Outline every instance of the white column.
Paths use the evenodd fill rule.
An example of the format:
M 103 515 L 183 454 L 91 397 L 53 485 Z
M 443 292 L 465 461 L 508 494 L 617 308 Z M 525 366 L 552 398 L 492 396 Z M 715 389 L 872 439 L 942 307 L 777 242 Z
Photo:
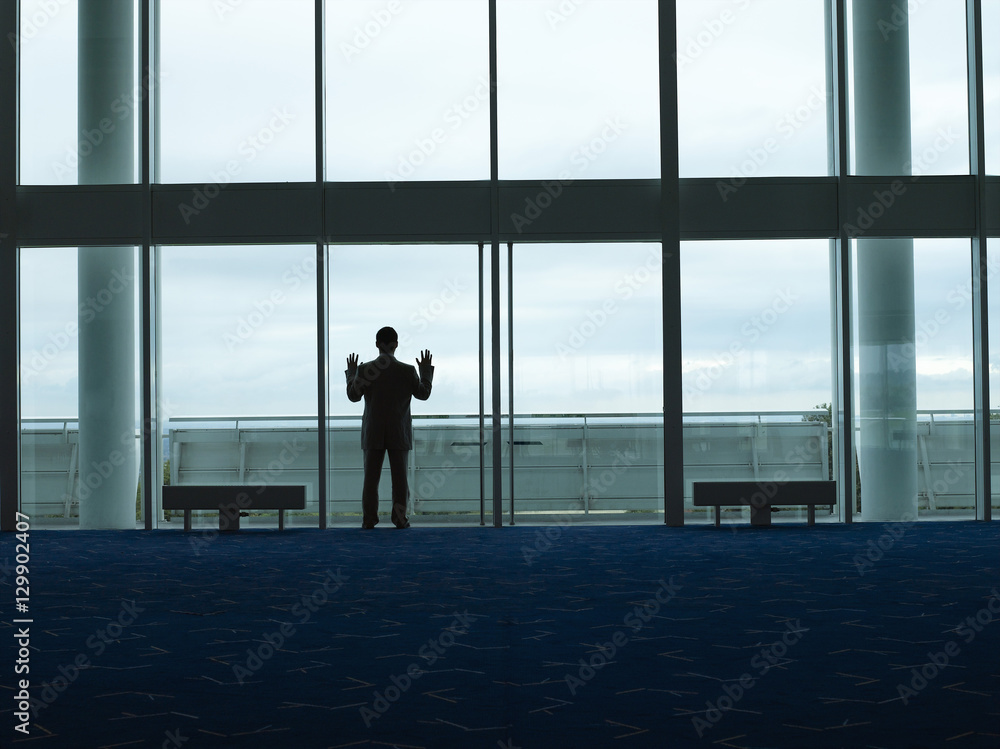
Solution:
M 916 390 L 913 246 L 912 239 L 862 237 L 857 240 L 858 316 L 860 374 L 858 384 L 860 419 L 859 459 L 861 490 L 861 519 L 867 521 L 891 521 L 909 519 L 916 515 L 917 497 Z M 899 23 L 900 8 L 907 5 L 896 0 L 855 0 L 853 7 L 855 162 L 858 175 L 893 176 L 910 174 L 911 134 L 908 23 Z
M 80 528 L 135 529 L 137 469 L 135 393 L 135 321 L 134 306 L 136 277 L 133 247 L 81 247 L 78 251 L 79 351 Z M 79 184 L 131 184 L 134 180 L 134 109 L 120 106 L 133 91 L 133 0 L 88 0 L 79 4 L 79 35 L 78 124 L 80 140 Z

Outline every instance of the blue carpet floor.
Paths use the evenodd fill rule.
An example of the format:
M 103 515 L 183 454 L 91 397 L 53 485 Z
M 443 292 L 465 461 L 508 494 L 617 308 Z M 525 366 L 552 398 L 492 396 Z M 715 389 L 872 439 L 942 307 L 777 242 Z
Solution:
M 14 607 L 15 536 L 0 536 L 4 636 L 0 744 L 15 747 L 469 747 L 495 749 L 553 747 L 1000 747 L 1000 524 L 964 523 L 668 529 L 659 526 L 362 529 L 247 531 L 229 537 L 196 532 L 31 532 L 29 655 L 31 713 L 28 736 L 16 731 L 18 638 Z

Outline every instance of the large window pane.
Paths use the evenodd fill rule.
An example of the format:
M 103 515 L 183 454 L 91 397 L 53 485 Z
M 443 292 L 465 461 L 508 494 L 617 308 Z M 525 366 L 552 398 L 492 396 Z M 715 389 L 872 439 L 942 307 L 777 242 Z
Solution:
M 408 180 L 488 179 L 490 175 L 490 100 L 488 44 L 488 3 L 484 0 L 423 0 L 419 2 L 385 2 L 381 0 L 334 0 L 326 2 L 327 128 L 327 171 L 329 180 L 384 180 L 392 184 Z
M 826 480 L 833 477 L 831 416 L 833 335 L 831 331 L 830 248 L 826 240 L 686 242 L 681 248 L 684 434 L 685 514 L 690 520 L 709 521 L 714 511 L 691 506 L 691 481 L 707 480 L 779 481 L 798 480 Z M 783 507 L 774 520 L 805 520 L 805 510 Z M 723 511 L 723 519 L 749 522 L 749 507 Z M 819 507 L 817 519 L 831 518 L 832 514 Z
M 1000 0 L 984 0 L 982 4 L 983 10 L 983 47 L 984 69 L 984 107 L 987 173 L 1000 176 Z
M 12 41 L 19 51 L 19 163 L 21 184 L 75 185 L 81 182 L 131 183 L 138 180 L 138 125 L 143 96 L 138 83 L 137 6 L 133 6 L 134 21 L 130 29 L 119 29 L 122 33 L 118 40 L 131 46 L 132 58 L 125 57 L 115 71 L 121 74 L 121 85 L 112 84 L 91 103 L 86 121 L 82 121 L 79 109 L 79 56 L 80 20 L 78 0 L 19 0 L 21 23 L 18 38 Z M 124 148 L 127 163 L 123 162 L 124 174 L 113 178 L 80 178 L 80 164 L 100 159 L 101 153 L 120 146 Z
M 507 447 L 513 450 L 515 522 L 545 513 L 574 518 L 621 515 L 631 520 L 662 521 L 662 373 L 661 245 L 657 244 L 557 244 L 537 246 L 513 246 L 514 434 Z
M 885 238 L 854 241 L 855 280 L 856 402 L 860 491 L 860 520 L 910 519 L 917 517 L 973 517 L 975 493 L 971 269 L 969 240 Z
M 167 444 L 163 479 L 171 484 L 306 484 L 306 511 L 291 518 L 292 523 L 316 526 L 319 499 L 318 491 L 315 249 L 311 246 L 160 247 L 160 415 Z M 277 524 L 275 513 L 249 518 L 251 524 Z M 203 513 L 200 522 L 207 527 L 218 527 L 218 513 Z M 168 527 L 179 527 L 182 523 L 175 517 Z
M 850 144 L 852 174 L 886 174 L 889 169 L 856 163 L 858 120 L 885 119 L 884 107 L 889 95 L 875 97 L 880 110 L 871 114 L 856 111 L 854 94 L 859 76 L 886 78 L 883 66 L 869 71 L 858 69 L 856 64 L 859 33 L 866 31 L 867 43 L 879 46 L 896 42 L 899 37 L 905 36 L 908 44 L 910 156 L 892 173 L 920 175 L 931 174 L 969 174 L 966 0 L 927 0 L 918 3 L 894 4 L 882 15 L 870 16 L 861 29 L 852 24 L 854 3 L 862 0 L 848 0 L 848 72 L 851 121 Z
M 828 174 L 826 67 L 824 37 L 824 0 L 678 0 L 678 86 L 680 170 L 681 177 L 748 177 Z
M 590 0 L 586 3 L 545 3 L 526 0 L 499 0 L 497 7 L 499 170 L 502 179 L 656 178 L 660 176 L 658 93 L 657 5 L 653 0 Z
M 137 250 L 126 248 L 25 248 L 20 251 L 19 299 L 20 307 L 21 511 L 32 517 L 32 527 L 134 527 L 141 518 L 139 488 L 138 328 L 137 324 L 138 289 L 135 280 Z M 103 392 L 92 384 L 97 380 L 113 386 Z M 112 526 L 105 522 L 110 513 L 123 521 Z M 81 396 L 81 379 L 88 384 Z
M 314 3 L 309 0 L 245 0 L 239 3 L 195 0 L 172 0 L 160 4 L 161 67 L 159 74 L 160 103 L 158 181 L 225 184 L 230 182 L 307 181 L 315 180 Z
M 329 247 L 330 383 L 330 510 L 334 521 L 360 525 L 362 476 L 360 425 L 364 404 L 349 402 L 345 389 L 346 356 L 356 352 L 362 364 L 379 356 L 375 344 L 376 332 L 384 326 L 394 327 L 399 337 L 398 360 L 415 366 L 422 351 L 430 349 L 435 369 L 431 396 L 427 401 L 411 400 L 415 441 L 409 459 L 410 520 L 417 524 L 424 517 L 479 522 L 480 512 L 479 395 L 479 292 L 478 249 L 474 246 L 333 246 Z M 383 523 L 391 507 L 389 465 L 385 461 L 380 488 Z

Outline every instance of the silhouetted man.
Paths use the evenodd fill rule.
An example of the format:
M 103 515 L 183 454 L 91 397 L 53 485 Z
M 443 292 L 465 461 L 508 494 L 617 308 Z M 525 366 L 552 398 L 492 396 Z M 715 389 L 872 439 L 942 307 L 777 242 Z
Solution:
M 397 528 L 409 528 L 406 509 L 408 499 L 407 472 L 408 453 L 412 447 L 412 422 L 410 408 L 411 396 L 426 401 L 431 393 L 433 370 L 430 350 L 423 351 L 417 363 L 419 368 L 399 362 L 393 355 L 399 343 L 396 331 L 390 327 L 383 327 L 376 333 L 376 345 L 380 353 L 375 360 L 359 365 L 357 353 L 347 357 L 347 396 L 353 403 L 365 398 L 361 437 L 364 459 L 364 481 L 362 493 L 363 528 L 373 528 L 378 522 L 378 489 L 384 458 L 388 451 L 392 485 L 392 521 Z

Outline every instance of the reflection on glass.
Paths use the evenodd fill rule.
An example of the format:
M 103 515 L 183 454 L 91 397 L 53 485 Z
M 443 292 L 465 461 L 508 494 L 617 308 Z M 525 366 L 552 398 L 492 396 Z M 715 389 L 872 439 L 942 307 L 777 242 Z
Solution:
M 826 240 L 778 240 L 770 241 L 687 242 L 681 249 L 684 432 L 685 514 L 690 521 L 710 521 L 715 510 L 691 507 L 691 482 L 701 480 L 827 480 L 832 478 L 832 429 L 830 409 L 832 398 L 830 251 Z M 722 512 L 724 521 L 749 522 L 749 509 L 737 508 Z M 774 519 L 805 520 L 805 510 L 784 508 Z M 832 517 L 821 507 L 817 519 Z
M 68 185 L 85 184 L 132 183 L 138 180 L 138 114 L 143 98 L 137 75 L 137 27 L 135 18 L 122 17 L 118 28 L 111 28 L 102 15 L 108 8 L 97 4 L 86 4 L 81 15 L 78 0 L 20 0 L 20 28 L 17 38 L 9 39 L 19 52 L 19 175 L 21 184 Z M 88 60 L 98 62 L 111 40 L 118 45 L 122 63 L 109 70 L 100 69 L 96 77 L 80 73 L 89 69 Z M 81 35 L 92 40 L 98 35 L 97 44 L 80 43 Z M 111 160 L 116 168 L 109 173 L 104 169 Z M 81 177 L 81 162 L 91 169 Z M 99 50 L 97 58 L 89 51 Z
M 902 250 L 900 239 L 875 239 L 854 247 L 856 316 L 855 339 L 858 343 L 856 416 L 859 428 L 859 461 L 862 520 L 881 519 L 883 509 L 899 515 L 897 521 L 921 517 L 972 517 L 975 496 L 973 407 L 972 298 L 968 240 L 912 240 L 909 271 L 899 256 L 887 257 Z M 901 486 L 911 486 L 914 496 L 900 497 Z M 888 292 L 890 278 L 899 291 Z M 886 256 L 883 270 L 879 271 L 880 256 Z M 882 283 L 870 278 L 882 272 Z M 905 498 L 908 509 L 899 503 Z
M 488 3 L 484 0 L 423 0 L 419 3 L 376 0 L 336 0 L 326 3 L 327 129 L 327 169 L 329 180 L 383 180 L 391 184 L 414 180 L 489 179 L 490 99 L 488 45 Z
M 796 0 L 755 4 L 746 0 L 677 0 L 678 117 L 681 177 L 749 177 L 827 174 L 827 108 L 823 0 Z
M 160 247 L 160 415 L 166 440 L 164 480 L 171 484 L 307 484 L 306 512 L 300 523 L 315 526 L 318 509 L 317 472 L 316 267 L 313 246 Z M 218 528 L 218 513 L 206 513 L 201 522 Z M 261 521 L 276 524 L 273 513 Z
M 309 0 L 245 0 L 239 3 L 208 3 L 197 0 L 173 0 L 160 4 L 161 69 L 159 75 L 160 104 L 158 182 L 208 183 L 223 186 L 231 182 L 308 181 L 315 180 L 314 3 Z
M 140 518 L 138 401 L 137 314 L 138 292 L 135 282 L 136 248 L 116 248 L 39 248 L 21 249 L 19 286 L 20 308 L 21 510 L 32 518 L 33 527 L 133 528 Z M 110 256 L 121 265 L 102 263 Z
M 330 349 L 329 402 L 330 421 L 331 511 L 334 520 L 360 524 L 362 469 L 360 425 L 364 404 L 349 402 L 345 390 L 346 357 L 355 352 L 363 363 L 377 357 L 375 333 L 384 326 L 394 327 L 399 337 L 398 360 L 415 366 L 422 350 L 430 349 L 435 369 L 431 396 L 427 401 L 413 400 L 414 446 L 409 458 L 410 521 L 423 515 L 480 517 L 479 393 L 479 298 L 478 249 L 474 246 L 335 246 L 329 248 Z M 381 487 L 383 522 L 387 520 L 390 507 L 390 478 L 386 460 Z
M 869 13 L 861 27 L 856 29 L 855 6 L 854 0 L 848 0 L 848 74 L 851 121 L 850 144 L 852 174 L 969 174 L 967 58 L 965 0 L 935 0 L 928 2 L 892 5 L 885 14 Z M 860 145 L 856 136 L 859 127 L 871 127 L 871 117 L 855 107 L 855 95 L 860 75 L 867 80 L 886 81 L 886 58 L 880 55 L 889 47 L 905 57 L 899 59 L 900 66 L 891 68 L 909 77 L 907 112 L 900 112 L 909 122 L 910 152 L 903 164 L 890 170 L 870 163 L 855 164 L 857 149 L 872 137 L 865 134 Z M 874 97 L 880 110 L 874 113 L 876 123 L 885 117 L 884 107 L 897 87 L 893 80 L 890 86 Z M 857 65 L 860 58 L 878 67 L 869 74 Z
M 513 274 L 514 439 L 507 447 L 514 450 L 515 520 L 536 513 L 629 513 L 630 519 L 651 520 L 662 517 L 662 359 L 661 248 L 659 244 L 514 245 Z
M 532 179 L 655 178 L 660 177 L 657 6 L 653 0 L 590 0 L 586 3 L 541 3 L 518 0 L 497 1 L 499 172 L 501 179 Z

